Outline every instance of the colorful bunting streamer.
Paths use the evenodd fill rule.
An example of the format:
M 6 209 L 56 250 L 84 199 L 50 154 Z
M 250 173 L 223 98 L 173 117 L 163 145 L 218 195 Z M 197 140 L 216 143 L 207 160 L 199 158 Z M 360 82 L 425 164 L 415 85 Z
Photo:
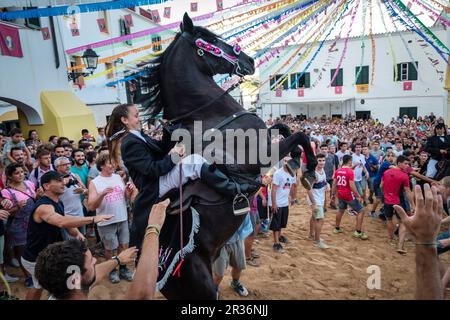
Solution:
M 348 47 L 348 43 L 353 24 L 355 20 L 356 15 L 360 2 L 360 0 L 356 0 L 357 2 L 356 6 L 354 7 L 352 12 L 351 13 L 351 17 L 350 24 L 344 44 L 344 48 L 340 59 L 336 68 L 336 70 L 328 86 L 329 87 L 330 87 L 336 78 L 342 65 L 343 60 L 345 59 L 345 55 Z
M 291 88 L 295 87 L 299 80 L 309 68 L 312 63 L 315 59 L 331 33 L 333 31 L 337 24 L 341 19 L 345 12 L 347 11 L 350 0 L 345 3 L 345 6 L 343 11 L 342 11 L 340 15 L 336 20 L 334 24 L 329 30 L 325 37 L 317 49 L 314 55 L 313 56 L 302 71 L 297 77 L 293 84 L 292 82 L 291 84 Z M 356 13 L 359 3 L 358 1 L 358 3 L 355 10 Z M 330 23 L 333 19 L 329 19 Z M 350 25 L 350 30 L 352 26 L 353 25 Z M 323 29 L 329 29 L 327 28 L 329 27 L 325 28 Z
M 372 5 L 372 0 L 368 0 L 369 4 L 369 36 L 371 43 L 371 76 L 370 83 L 373 87 L 375 76 L 375 71 L 376 51 L 376 46 L 373 34 L 373 26 Z
M 397 64 L 395 51 L 393 46 L 391 33 L 388 30 L 385 21 L 384 17 L 383 12 L 380 5 L 380 0 L 375 0 L 376 3 L 379 11 L 380 13 L 381 20 L 387 34 L 388 38 L 388 42 L 390 49 L 392 57 L 394 69 L 394 81 L 398 81 L 398 72 Z
M 120 0 L 116 1 L 112 1 L 76 5 L 78 13 L 93 12 L 110 10 L 128 8 L 138 6 L 143 6 L 163 3 L 170 0 Z M 67 15 L 68 9 L 74 6 L 54 6 L 56 7 L 40 8 L 14 11 L 0 12 L 0 20 L 6 20 L 25 19 L 42 17 L 59 16 Z
M 365 41 L 366 35 L 365 37 L 366 23 L 366 19 L 367 5 L 364 5 L 364 2 L 363 5 L 363 11 L 361 23 L 362 23 L 363 27 L 362 33 L 360 38 L 361 40 L 361 54 L 359 68 L 357 74 L 355 75 L 355 79 L 354 84 L 356 84 L 357 80 L 359 77 L 362 71 L 363 61 L 364 63 L 365 49 Z
M 398 0 L 393 0 L 398 7 L 411 19 L 415 21 L 420 27 L 420 29 L 424 30 L 425 34 L 429 36 L 443 49 L 445 54 L 450 55 L 450 51 L 447 46 L 440 41 L 429 28 L 426 27 L 419 18 L 415 15 L 404 5 L 402 1 Z

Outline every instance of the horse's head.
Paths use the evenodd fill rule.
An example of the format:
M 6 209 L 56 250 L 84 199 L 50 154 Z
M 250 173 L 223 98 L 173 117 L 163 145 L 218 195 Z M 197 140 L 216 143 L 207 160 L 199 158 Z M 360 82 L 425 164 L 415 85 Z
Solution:
M 255 71 L 254 60 L 242 51 L 239 45 L 229 45 L 218 36 L 212 32 L 202 27 L 194 26 L 190 17 L 185 13 L 183 18 L 183 22 L 180 26 L 181 32 L 181 36 L 191 43 L 198 56 L 199 60 L 202 65 L 202 70 L 209 75 L 213 76 L 217 74 L 235 74 L 239 76 L 252 75 Z

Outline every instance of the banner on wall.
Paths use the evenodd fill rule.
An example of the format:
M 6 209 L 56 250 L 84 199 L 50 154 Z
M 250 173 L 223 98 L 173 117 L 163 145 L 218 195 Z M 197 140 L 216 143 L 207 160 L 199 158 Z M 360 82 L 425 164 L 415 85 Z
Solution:
M 304 97 L 304 89 L 298 89 L 298 92 L 297 90 L 298 97 Z
M 356 85 L 356 89 L 357 93 L 368 93 L 369 91 L 369 85 L 367 84 L 359 84 L 361 85 Z
M 412 82 L 408 81 L 404 81 L 406 82 L 403 82 L 403 90 L 406 91 L 412 91 Z
M 151 12 L 143 9 L 141 8 L 139 8 L 139 11 L 140 15 L 141 15 L 151 20 L 153 20 Z
M 198 8 L 198 6 L 197 2 L 193 2 L 192 4 L 191 2 L 191 12 L 197 12 Z
M 170 18 L 171 14 L 171 7 L 165 7 L 164 10 L 164 18 Z
M 276 91 L 276 97 L 282 97 L 282 88 L 278 88 Z
M 23 54 L 20 41 L 19 30 L 16 28 L 0 24 L 0 44 L 1 54 L 5 56 L 19 57 L 19 58 L 23 57 Z
M 223 9 L 223 0 L 216 0 L 217 10 L 218 11 L 222 11 Z
M 335 89 L 335 94 L 341 94 L 343 93 L 342 86 L 338 86 L 334 87 Z
M 126 14 L 128 15 L 124 15 L 124 18 L 128 28 L 131 27 L 133 27 L 134 26 L 132 16 L 131 14 Z
M 50 35 L 49 28 L 47 27 L 43 27 L 45 28 L 41 28 L 41 32 L 43 37 L 43 40 L 48 40 L 50 39 Z
M 152 10 L 151 13 L 152 16 L 152 20 L 156 23 L 160 23 L 161 21 L 160 17 L 159 12 L 158 10 Z
M 99 18 L 101 19 L 97 19 L 97 21 L 100 32 L 104 33 L 108 33 L 108 32 L 105 19 L 103 18 Z
M 71 33 L 73 37 L 78 36 L 80 35 L 79 30 L 77 23 L 71 23 L 70 25 Z

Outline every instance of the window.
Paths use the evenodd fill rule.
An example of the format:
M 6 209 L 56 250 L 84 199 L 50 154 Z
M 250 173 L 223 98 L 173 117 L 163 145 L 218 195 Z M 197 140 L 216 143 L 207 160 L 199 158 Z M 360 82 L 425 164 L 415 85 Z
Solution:
M 360 69 L 359 65 L 358 67 L 355 68 L 355 77 L 358 76 L 358 77 L 356 80 L 356 85 L 369 84 L 369 66 L 362 66 L 361 69 L 362 69 L 360 73 L 359 71 Z M 357 74 L 359 73 L 359 75 Z
M 416 107 L 400 107 L 399 110 L 399 116 L 402 117 L 405 115 L 406 115 L 411 119 L 417 119 L 418 108 Z
M 159 36 L 154 36 L 153 38 L 152 36 L 153 51 L 158 52 L 162 50 L 161 39 L 161 37 Z
M 310 73 L 308 72 L 306 73 L 305 73 L 299 78 L 300 73 L 295 73 L 291 74 L 290 79 L 290 88 L 293 89 L 306 88 L 310 88 Z
M 83 64 L 82 59 L 80 56 L 71 56 L 70 59 L 70 66 L 73 67 Z M 82 76 L 78 76 L 80 77 L 76 77 L 76 79 L 72 81 L 74 85 L 83 86 L 84 84 L 84 77 Z M 81 73 L 83 73 L 83 69 L 76 69 L 71 71 L 71 73 L 74 75 Z
M 120 28 L 120 32 L 121 36 L 127 35 L 131 33 L 130 29 L 125 20 L 126 19 L 121 19 L 119 20 Z M 129 40 L 124 41 L 124 43 L 130 46 L 132 45 L 132 43 L 131 39 Z
M 41 27 L 41 25 L 40 18 L 38 17 L 34 18 L 26 18 L 25 21 L 25 25 L 30 28 L 35 29 L 40 29 Z M 25 10 L 38 9 L 37 7 L 24 7 L 23 9 Z
M 418 70 L 417 70 L 412 62 L 407 62 L 403 63 L 400 63 L 396 65 L 397 71 L 397 79 L 395 79 L 395 68 L 394 71 L 394 81 L 409 81 L 418 80 Z M 415 63 L 418 69 L 418 62 L 416 61 Z
M 332 83 L 331 84 L 332 87 L 341 86 L 343 86 L 343 70 L 344 69 L 340 68 L 336 77 Z M 331 69 L 330 74 L 330 80 L 334 78 L 333 77 L 336 71 L 336 69 Z
M 105 65 L 105 69 L 108 70 L 112 69 L 113 68 L 113 64 L 111 63 L 106 62 Z M 106 74 L 107 79 L 111 79 L 114 78 L 114 72 L 112 71 Z
M 275 87 L 278 87 L 280 83 L 279 80 L 285 76 L 283 75 L 276 75 L 270 77 L 270 89 L 273 91 L 275 91 Z M 288 77 L 285 77 L 282 83 L 283 90 L 287 90 L 288 88 Z

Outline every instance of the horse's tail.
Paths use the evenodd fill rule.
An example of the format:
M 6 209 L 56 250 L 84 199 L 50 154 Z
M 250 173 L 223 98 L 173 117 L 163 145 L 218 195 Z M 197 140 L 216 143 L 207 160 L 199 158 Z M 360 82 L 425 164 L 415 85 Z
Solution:
M 289 127 L 287 125 L 280 123 L 279 123 L 270 127 L 269 130 L 270 135 L 272 136 L 274 132 L 272 131 L 277 130 L 278 130 L 279 134 L 280 134 L 285 138 L 291 136 L 291 132 Z

